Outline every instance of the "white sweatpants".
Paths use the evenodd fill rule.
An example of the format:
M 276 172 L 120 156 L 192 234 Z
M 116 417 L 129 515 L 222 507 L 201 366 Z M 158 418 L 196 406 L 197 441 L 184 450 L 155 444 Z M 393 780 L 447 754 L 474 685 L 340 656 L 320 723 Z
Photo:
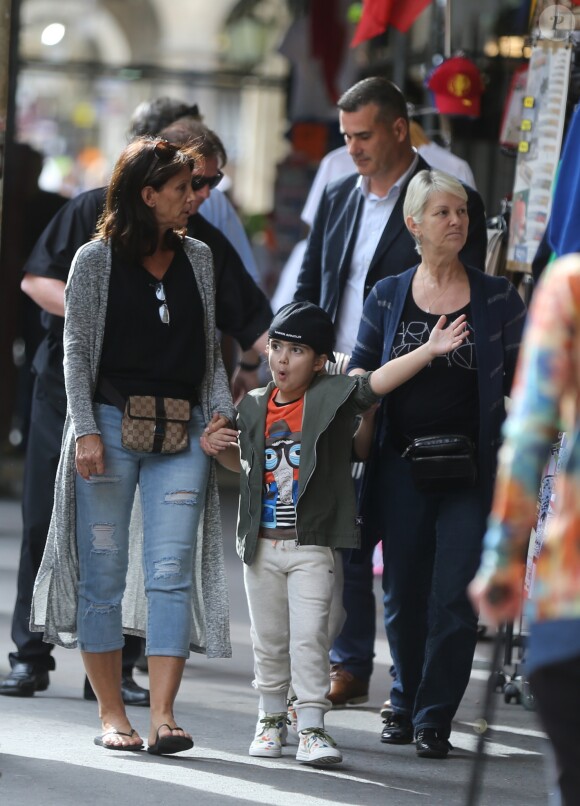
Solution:
M 310 727 L 324 727 L 324 713 L 332 707 L 327 697 L 330 688 L 329 673 L 329 613 L 335 585 L 335 554 L 332 549 L 316 546 L 297 546 L 294 540 L 278 540 L 259 538 L 254 562 L 249 566 L 244 564 L 244 579 L 250 614 L 254 659 L 255 686 L 261 694 L 261 703 L 266 713 L 282 713 L 286 711 L 286 702 L 290 680 L 297 698 L 295 704 L 299 730 Z

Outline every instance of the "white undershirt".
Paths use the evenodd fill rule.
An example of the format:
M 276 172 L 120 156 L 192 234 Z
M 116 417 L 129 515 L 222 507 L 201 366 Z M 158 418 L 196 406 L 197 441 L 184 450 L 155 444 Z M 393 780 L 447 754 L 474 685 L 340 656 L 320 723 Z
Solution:
M 357 185 L 364 197 L 363 208 L 360 219 L 349 272 L 343 292 L 335 323 L 336 335 L 336 349 L 349 355 L 352 353 L 362 315 L 365 279 L 382 234 L 386 226 L 404 185 L 409 177 L 416 168 L 418 157 L 416 155 L 409 168 L 396 182 L 384 197 L 380 197 L 368 190 L 368 178 L 360 176 Z M 409 267 L 401 267 L 401 271 Z

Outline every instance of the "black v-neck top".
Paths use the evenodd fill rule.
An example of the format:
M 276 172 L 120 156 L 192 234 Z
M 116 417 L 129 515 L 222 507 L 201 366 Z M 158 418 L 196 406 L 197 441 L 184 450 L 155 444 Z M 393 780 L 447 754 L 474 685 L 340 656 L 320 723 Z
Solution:
M 158 313 L 162 304 L 156 295 L 157 280 L 142 265 L 129 263 L 113 254 L 104 338 L 99 378 L 106 378 L 125 397 L 132 395 L 152 395 L 188 399 L 195 399 L 206 368 L 205 348 L 204 310 L 191 264 L 180 245 L 162 280 L 170 322 L 165 324 Z M 94 397 L 97 402 L 110 402 L 98 392 Z
M 471 306 L 469 304 L 459 310 L 448 314 L 448 324 L 461 314 L 466 314 L 468 336 L 460 346 L 451 352 L 435 358 L 414 376 L 387 395 L 388 414 L 392 434 L 399 447 L 404 447 L 417 437 L 444 434 L 463 434 L 477 441 L 479 429 L 479 403 L 477 361 Z M 431 331 L 441 316 L 426 312 L 419 308 L 415 302 L 410 287 L 391 351 L 391 359 L 407 354 L 428 341 Z

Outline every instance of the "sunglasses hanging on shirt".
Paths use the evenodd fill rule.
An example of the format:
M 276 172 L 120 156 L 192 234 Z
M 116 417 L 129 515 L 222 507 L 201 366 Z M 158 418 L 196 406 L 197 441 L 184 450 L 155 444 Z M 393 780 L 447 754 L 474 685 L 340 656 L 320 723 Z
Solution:
M 161 303 L 159 307 L 159 314 L 161 322 L 165 324 L 170 324 L 170 319 L 169 310 L 167 305 L 164 287 L 161 281 L 155 284 L 155 293 L 158 301 Z

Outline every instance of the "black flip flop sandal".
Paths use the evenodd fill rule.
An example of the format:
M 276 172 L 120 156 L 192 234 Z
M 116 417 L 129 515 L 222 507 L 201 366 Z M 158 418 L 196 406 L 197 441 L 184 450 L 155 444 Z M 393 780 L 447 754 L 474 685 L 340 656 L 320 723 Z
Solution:
M 184 730 L 177 726 L 173 728 L 165 722 L 157 728 L 157 734 L 156 741 L 147 747 L 147 752 L 154 755 L 172 754 L 191 749 L 195 744 L 189 737 L 183 736 L 174 736 L 172 731 Z M 162 727 L 167 727 L 173 734 L 159 737 L 159 732 Z
M 94 738 L 94 744 L 109 750 L 120 751 L 128 751 L 133 752 L 142 750 L 144 745 L 144 744 L 128 746 L 109 744 L 104 741 L 104 738 L 109 735 L 114 735 L 125 736 L 131 738 L 137 733 L 133 728 L 130 733 L 122 732 L 114 728 L 107 731 L 101 735 Z

